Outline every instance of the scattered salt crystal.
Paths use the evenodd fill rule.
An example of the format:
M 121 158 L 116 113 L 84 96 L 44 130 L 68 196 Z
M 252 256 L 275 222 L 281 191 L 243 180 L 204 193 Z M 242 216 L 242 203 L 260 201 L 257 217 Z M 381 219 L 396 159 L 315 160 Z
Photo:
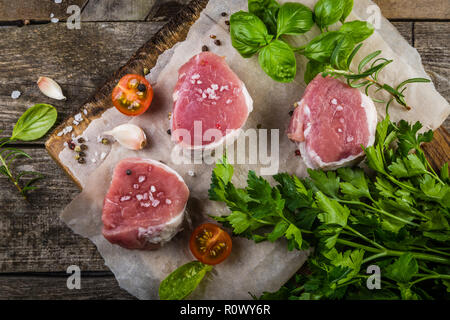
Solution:
M 96 163 L 97 160 L 94 158 L 93 158 L 90 160 L 94 163 Z
M 232 102 L 231 98 L 230 100 L 229 98 L 226 102 L 226 104 L 231 104 Z
M 102 141 L 102 137 L 101 136 L 97 136 L 97 142 L 101 143 Z
M 140 201 L 143 199 L 143 195 L 139 194 L 137 194 L 136 197 L 137 200 Z
M 202 95 L 202 99 L 203 97 L 204 99 L 208 97 L 207 96 L 206 93 L 203 93 Z
M 212 84 L 211 87 L 214 91 L 215 90 L 219 89 L 219 86 L 216 84 Z
M 59 4 L 63 1 L 61 0 L 54 0 L 55 5 L 56 4 Z
M 127 201 L 131 199 L 131 196 L 124 196 L 120 198 L 121 203 L 122 202 Z
M 75 120 L 73 120 L 73 123 L 76 127 L 79 123 L 79 122 Z
M 344 118 L 340 118 L 339 120 L 342 124 L 343 123 L 345 122 Z
M 83 121 L 83 118 L 81 113 L 79 113 L 75 115 L 74 118 L 75 120 L 80 122 Z
M 200 78 L 200 74 L 195 74 L 190 78 L 193 80 L 198 80 Z
M 54 23 L 58 23 L 59 21 L 59 19 L 57 18 L 51 18 L 51 22 Z
M 197 84 L 202 84 L 202 81 L 199 80 L 198 79 Z
M 352 142 L 354 139 L 354 137 L 352 136 L 348 136 L 347 138 L 347 142 Z
M 103 160 L 104 160 L 107 154 L 106 152 L 102 152 L 100 156 L 100 159 Z
M 87 114 L 88 113 L 86 109 L 84 109 L 83 112 L 86 116 Z
M 134 184 L 133 187 L 135 189 L 139 189 L 139 185 L 138 184 Z M 138 200 L 139 200 L 139 199 L 138 198 Z
M 338 128 L 338 132 L 341 133 L 342 133 L 343 130 L 340 128 Z
M 144 176 L 139 176 L 138 178 L 138 182 L 141 183 L 145 181 L 146 179 L 146 177 Z
M 144 193 L 143 198 L 144 200 L 148 200 L 148 194 L 146 193 Z
M 153 192 L 151 193 L 156 192 L 156 190 L 155 186 L 152 185 L 150 189 L 150 191 Z
M 17 90 L 13 90 L 15 91 L 12 91 L 11 96 L 12 99 L 18 99 L 20 97 L 21 93 L 21 92 Z
M 225 90 L 229 90 L 229 89 L 228 85 L 224 85 L 226 86 L 221 86 L 220 91 L 221 92 Z
M 188 173 L 188 175 L 193 177 L 194 175 L 195 177 L 195 172 L 193 170 L 189 170 Z
M 166 204 L 170 205 L 172 202 L 170 199 L 167 199 L 165 200 Z
M 338 111 L 342 111 L 344 108 L 340 105 L 338 106 L 337 106 L 336 110 Z
M 151 204 L 147 202 L 146 203 L 142 203 L 141 201 L 140 205 L 144 207 L 150 207 Z
M 65 141 L 63 145 L 65 146 L 63 147 L 68 147 L 68 143 L 66 142 Z
M 336 100 L 335 98 L 331 100 L 331 103 L 335 105 L 337 104 L 337 98 Z
M 54 16 L 53 12 L 52 14 L 51 12 L 50 17 L 53 18 Z
M 157 207 L 160 203 L 160 201 L 158 200 L 154 200 L 153 202 L 152 200 L 152 205 L 153 207 Z
M 72 126 L 66 126 L 62 131 L 57 134 L 59 136 L 65 135 L 66 134 L 72 132 L 73 128 Z M 74 138 L 74 135 L 72 135 L 72 138 Z
M 195 80 L 191 80 L 191 84 L 195 84 L 197 82 Z

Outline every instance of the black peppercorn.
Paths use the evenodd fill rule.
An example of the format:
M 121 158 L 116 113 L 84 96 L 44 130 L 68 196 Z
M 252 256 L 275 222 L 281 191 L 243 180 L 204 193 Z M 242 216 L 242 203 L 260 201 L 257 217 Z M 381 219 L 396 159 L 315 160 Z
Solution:
M 80 157 L 78 160 L 78 163 L 83 164 L 86 162 L 84 158 Z
M 205 52 L 209 51 L 209 48 L 205 45 L 203 46 L 202 47 L 202 51 Z
M 289 114 L 292 118 L 294 111 L 290 111 Z
M 85 142 L 85 140 L 81 137 L 77 140 L 78 142 L 79 143 L 81 144 Z
M 127 175 L 131 175 L 132 173 L 132 171 L 128 169 L 126 172 Z
M 87 145 L 83 144 L 81 144 L 80 147 L 82 151 L 86 151 L 88 149 Z
M 226 12 L 222 12 L 221 15 L 222 17 L 226 17 L 227 15 L 227 13 Z
M 218 46 L 222 45 L 221 44 L 221 41 L 217 39 L 217 40 L 214 41 L 214 44 Z
M 137 91 L 144 92 L 146 91 L 146 87 L 145 85 L 141 83 L 142 84 L 139 84 L 137 88 L 139 90 Z
M 226 25 L 230 25 L 230 21 L 228 20 L 226 20 L 225 23 Z
M 81 157 L 85 157 L 86 156 L 85 152 L 81 151 L 77 154 Z
M 167 134 L 171 135 L 171 130 L 169 128 L 167 131 Z

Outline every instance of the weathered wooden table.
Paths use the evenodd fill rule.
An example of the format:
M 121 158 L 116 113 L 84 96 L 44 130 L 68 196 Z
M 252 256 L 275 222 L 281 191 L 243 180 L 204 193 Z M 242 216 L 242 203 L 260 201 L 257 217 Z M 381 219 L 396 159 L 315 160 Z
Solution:
M 0 0 L 0 117 L 1 136 L 10 134 L 14 123 L 27 107 L 39 102 L 52 103 L 59 111 L 59 122 L 79 108 L 120 66 L 124 65 L 134 52 L 148 40 L 186 4 L 189 0 L 64 0 L 59 5 L 53 0 Z M 129 299 L 134 298 L 119 288 L 111 272 L 104 266 L 104 262 L 91 242 L 76 235 L 58 219 L 58 215 L 79 191 L 76 186 L 51 159 L 44 148 L 45 137 L 38 141 L 16 145 L 27 151 L 33 157 L 32 161 L 18 161 L 16 165 L 26 169 L 32 167 L 46 175 L 39 191 L 32 194 L 29 203 L 25 203 L 6 178 L 0 177 L 0 299 Z M 450 89 L 445 80 L 450 78 L 450 2 L 440 0 L 376 0 L 385 16 L 390 19 L 404 37 L 419 50 L 426 68 L 441 94 L 449 100 Z M 39 92 L 36 83 L 37 78 L 44 75 L 51 77 L 60 83 L 68 99 L 64 103 L 49 99 Z M 71 265 L 77 265 L 82 269 L 81 290 L 69 290 L 66 285 L 67 275 L 66 270 Z M 66 12 L 68 5 L 77 5 L 81 11 L 81 30 L 69 30 L 65 22 L 69 16 Z M 18 89 L 22 94 L 18 100 L 11 99 L 11 92 Z M 450 123 L 448 119 L 443 126 L 449 131 Z

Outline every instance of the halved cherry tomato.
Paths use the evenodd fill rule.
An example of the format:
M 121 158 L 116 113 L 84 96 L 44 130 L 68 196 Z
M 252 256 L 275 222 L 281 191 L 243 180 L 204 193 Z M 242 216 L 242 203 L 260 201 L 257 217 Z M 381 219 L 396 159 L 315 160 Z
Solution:
M 112 95 L 112 100 L 115 107 L 122 113 L 129 116 L 136 116 L 145 112 L 149 107 L 153 98 L 153 88 L 145 78 L 139 75 L 133 74 L 128 74 L 121 78 L 119 82 L 113 90 Z
M 205 223 L 196 228 L 190 238 L 190 249 L 193 255 L 202 263 L 210 265 L 215 265 L 220 263 L 226 259 L 230 255 L 232 247 L 232 240 L 228 233 L 215 224 L 209 223 Z

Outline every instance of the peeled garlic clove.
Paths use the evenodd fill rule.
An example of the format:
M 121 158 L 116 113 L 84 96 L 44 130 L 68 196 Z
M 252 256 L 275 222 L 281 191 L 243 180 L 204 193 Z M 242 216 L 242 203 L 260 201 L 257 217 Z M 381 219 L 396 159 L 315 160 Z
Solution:
M 42 93 L 51 98 L 59 100 L 65 100 L 66 98 L 63 94 L 61 87 L 53 79 L 46 77 L 39 77 L 38 81 L 37 82 L 38 86 Z
M 117 141 L 124 147 L 133 150 L 139 150 L 144 148 L 147 142 L 146 136 L 143 130 L 139 127 L 135 125 L 131 124 L 124 124 L 116 127 L 112 130 L 104 133 L 106 135 L 110 135 L 114 137 L 116 141 Z

